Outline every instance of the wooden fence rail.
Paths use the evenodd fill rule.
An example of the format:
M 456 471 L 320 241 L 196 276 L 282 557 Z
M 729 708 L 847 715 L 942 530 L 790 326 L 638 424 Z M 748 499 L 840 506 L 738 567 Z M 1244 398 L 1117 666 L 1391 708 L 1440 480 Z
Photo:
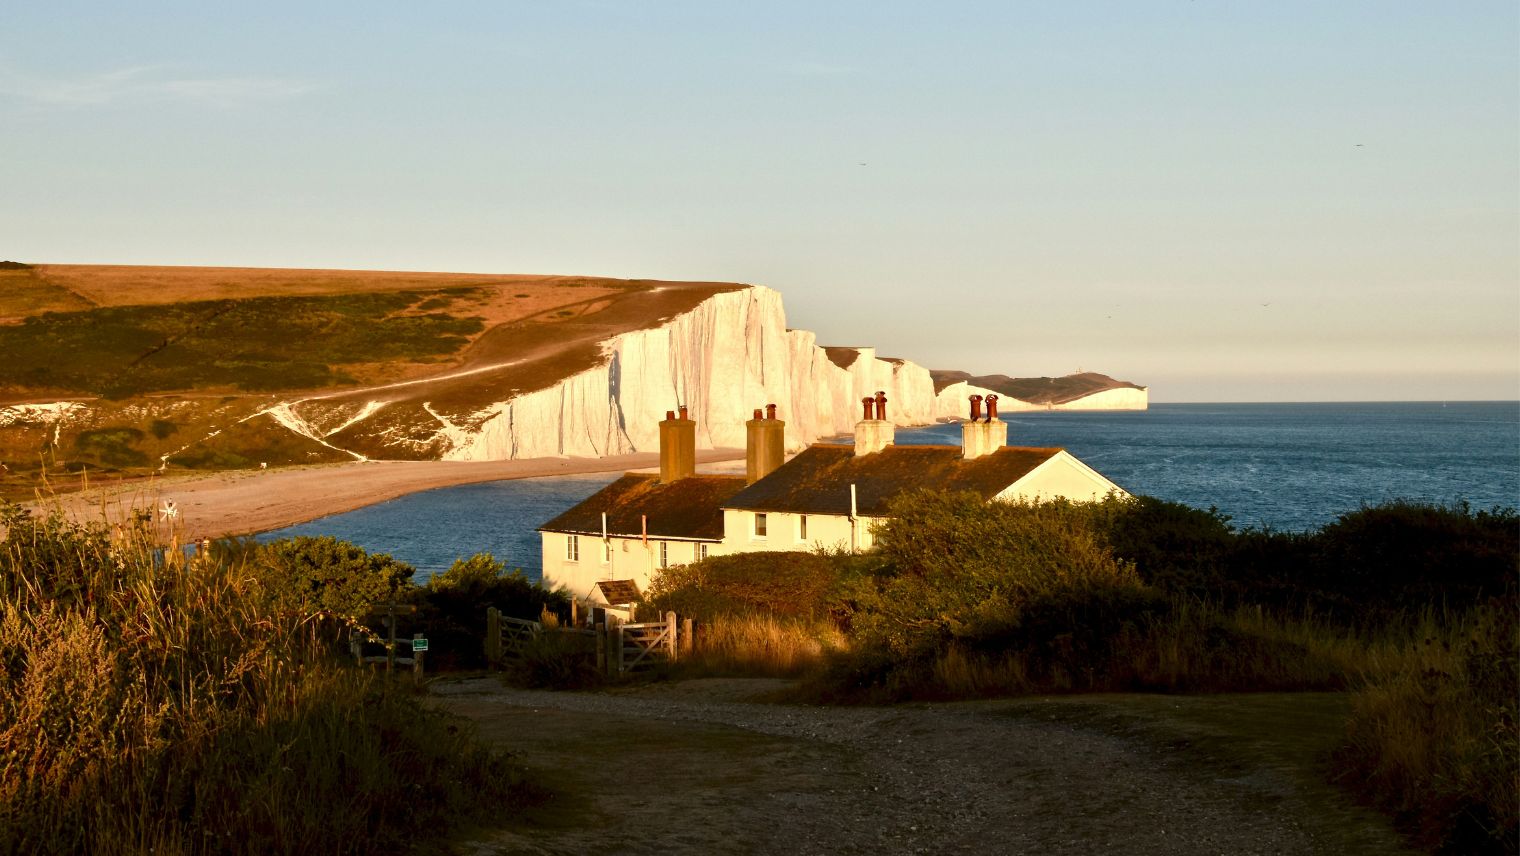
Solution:
M 502 615 L 498 609 L 492 607 L 487 609 L 487 625 L 485 639 L 485 655 L 489 665 L 498 666 L 508 660 L 516 661 L 522 658 L 524 648 L 538 638 L 544 629 L 540 622 L 513 618 Z
M 610 616 L 594 628 L 545 628 L 541 623 L 503 616 L 497 608 L 488 608 L 484 645 L 486 659 L 491 668 L 522 660 L 525 648 L 547 633 L 594 637 L 597 670 L 614 675 L 625 674 L 675 661 L 683 654 L 692 650 L 694 624 L 691 619 L 682 620 L 673 612 L 667 612 L 662 621 L 625 624 Z
M 616 627 L 616 643 L 613 647 L 617 658 L 616 669 L 618 673 L 627 673 L 640 668 L 648 668 L 663 663 L 674 662 L 678 657 L 679 648 L 678 639 L 678 620 L 675 612 L 667 612 L 663 621 L 620 625 Z

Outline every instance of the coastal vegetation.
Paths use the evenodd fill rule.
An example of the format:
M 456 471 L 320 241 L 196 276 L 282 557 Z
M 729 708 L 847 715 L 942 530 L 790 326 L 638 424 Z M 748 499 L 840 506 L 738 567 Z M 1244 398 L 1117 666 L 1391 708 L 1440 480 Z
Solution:
M 460 722 L 424 707 L 412 693 L 334 658 L 332 640 L 352 627 L 361 600 L 399 585 L 410 569 L 337 543 L 278 544 L 268 550 L 238 542 L 191 555 L 162 545 L 163 536 L 144 514 L 126 527 L 76 523 L 4 507 L 0 547 L 0 854 L 97 853 L 223 854 L 404 852 L 443 831 L 500 814 L 533 795 L 509 756 L 478 747 Z
M 721 639 L 694 666 L 703 673 L 803 675 L 796 699 L 841 703 L 974 698 L 1038 693 L 1346 690 L 1352 699 L 1345 743 L 1335 753 L 1333 776 L 1358 795 L 1392 813 L 1420 845 L 1453 853 L 1514 852 L 1519 811 L 1520 734 L 1516 722 L 1520 659 L 1516 581 L 1520 566 L 1520 521 L 1515 512 L 1397 502 L 1347 513 L 1317 531 L 1295 534 L 1232 527 L 1221 514 L 1146 497 L 1091 505 L 984 503 L 974 496 L 924 492 L 901 498 L 877 533 L 877 550 L 862 556 L 762 553 L 715 558 L 662 573 L 650 587 L 649 604 L 698 616 L 710 638 Z M 792 601 L 777 595 L 801 574 L 810 581 Z
M 470 288 L 449 288 L 425 292 L 400 291 L 331 295 L 271 296 L 152 305 L 94 307 L 71 311 L 50 311 L 27 317 L 19 324 L 0 325 L 0 350 L 15 356 L 0 366 L 0 391 L 121 398 L 160 392 L 209 389 L 248 392 L 322 388 L 357 383 L 345 366 L 385 362 L 433 362 L 456 353 L 484 328 L 480 318 L 439 311 L 457 301 L 482 297 Z

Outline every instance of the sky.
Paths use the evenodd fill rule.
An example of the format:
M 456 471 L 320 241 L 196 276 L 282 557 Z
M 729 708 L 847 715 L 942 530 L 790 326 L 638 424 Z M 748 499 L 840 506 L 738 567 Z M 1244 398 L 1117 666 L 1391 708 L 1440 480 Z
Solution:
M 480 3 L 7 3 L 0 24 L 0 257 L 39 263 L 173 264 L 575 274 L 756 283 L 783 292 L 791 326 L 817 331 L 821 343 L 863 345 L 931 367 L 1035 377 L 1094 370 L 1150 386 L 1153 402 L 1520 399 L 1520 6 L 1506 2 L 1051 2 L 942 3 L 498 2 Z

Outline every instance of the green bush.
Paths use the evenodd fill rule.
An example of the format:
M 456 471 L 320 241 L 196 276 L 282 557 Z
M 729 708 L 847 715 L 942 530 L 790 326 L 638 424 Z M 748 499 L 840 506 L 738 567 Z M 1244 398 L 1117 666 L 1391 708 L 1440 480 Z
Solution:
M 921 649 L 935 650 L 952 639 L 975 639 L 996 636 L 1017 623 L 1022 609 L 1031 601 L 1060 591 L 1140 585 L 1132 566 L 1116 561 L 1094 523 L 1092 508 L 1069 503 L 987 503 L 973 493 L 953 494 L 927 491 L 903 495 L 889 507 L 890 518 L 876 530 L 876 550 L 880 563 L 876 569 L 850 581 L 848 595 L 852 633 L 865 647 L 883 647 L 899 654 Z
M 272 605 L 283 612 L 329 615 L 346 621 L 359 621 L 371 612 L 374 605 L 407 598 L 414 569 L 386 554 L 371 554 L 354 545 L 329 536 L 315 537 L 299 536 L 263 544 L 257 551 L 259 578 Z
M 447 570 L 432 577 L 419 593 L 419 625 L 430 641 L 429 654 L 437 665 L 444 668 L 478 668 L 484 666 L 484 639 L 487 608 L 495 607 L 505 616 L 536 621 L 546 611 L 567 622 L 570 614 L 568 595 L 563 591 L 550 591 L 531 581 L 519 570 L 509 570 L 489 553 L 484 553 L 456 561 Z
M 759 613 L 785 617 L 810 618 L 826 616 L 836 608 L 841 580 L 848 572 L 850 561 L 842 556 L 800 552 L 753 552 L 714 557 L 657 571 L 644 598 L 660 612 L 671 611 L 703 621 L 720 616 Z
M 84 431 L 77 435 L 74 441 L 76 455 L 90 459 L 103 466 L 114 468 L 141 467 L 148 465 L 149 457 L 135 446 L 145 437 L 142 431 L 131 427 L 109 427 L 100 429 Z
M 1396 501 L 1343 514 L 1319 531 L 1314 539 L 1315 560 L 1298 583 L 1310 592 L 1322 588 L 1353 613 L 1375 607 L 1388 610 L 1416 610 L 1432 604 L 1465 609 L 1492 597 L 1510 595 L 1520 580 L 1520 516 L 1512 509 L 1474 512 L 1467 504 L 1444 506 L 1418 502 Z

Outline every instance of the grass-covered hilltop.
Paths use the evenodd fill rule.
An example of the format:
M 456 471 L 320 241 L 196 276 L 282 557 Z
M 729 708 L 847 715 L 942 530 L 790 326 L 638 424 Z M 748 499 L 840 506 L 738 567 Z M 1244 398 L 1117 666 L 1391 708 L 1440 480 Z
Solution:
M 516 391 L 541 388 L 596 363 L 601 339 L 687 309 L 711 294 L 739 286 L 576 277 L 224 268 L 6 264 L 0 273 L 0 418 L 0 484 L 24 495 L 35 472 L 89 470 L 98 475 L 140 475 L 165 469 L 214 469 L 351 461 L 361 457 L 430 457 L 430 434 L 418 422 L 438 424 L 414 399 L 422 396 L 451 412 Z M 318 415 L 280 406 L 316 398 L 329 402 Z M 363 417 L 366 431 L 344 430 Z M 343 395 L 365 389 L 353 402 Z

